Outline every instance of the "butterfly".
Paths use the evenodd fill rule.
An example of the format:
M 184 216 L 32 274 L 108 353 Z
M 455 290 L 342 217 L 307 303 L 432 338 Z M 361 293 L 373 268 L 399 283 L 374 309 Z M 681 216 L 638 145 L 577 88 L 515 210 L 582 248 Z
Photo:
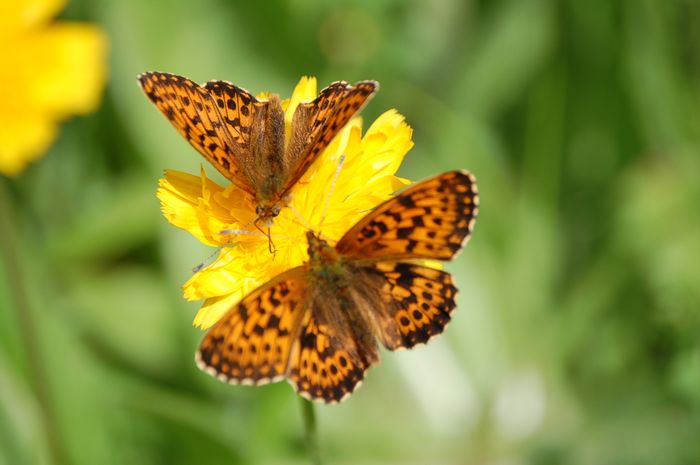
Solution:
M 224 81 L 209 81 L 203 87 L 182 76 L 158 72 L 146 72 L 137 77 L 141 86 L 148 97 L 188 142 L 208 160 L 215 168 L 235 185 L 252 196 L 256 206 L 256 225 L 261 222 L 269 226 L 270 222 L 289 201 L 290 190 L 351 118 L 365 105 L 379 87 L 375 81 L 361 81 L 353 85 L 343 82 L 335 82 L 323 89 L 313 101 L 299 103 L 293 115 L 289 140 L 285 142 L 285 129 L 284 114 L 279 96 L 271 94 L 267 100 L 260 100 L 244 89 Z
M 422 264 L 421 260 L 450 260 L 459 252 L 471 234 L 478 211 L 478 198 L 475 178 L 466 171 L 451 171 L 416 184 L 378 206 L 346 232 L 334 247 L 312 231 L 307 232 L 309 260 L 304 264 L 282 273 L 246 296 L 217 322 L 203 338 L 196 356 L 200 368 L 221 380 L 234 384 L 260 385 L 287 379 L 299 394 L 308 399 L 330 403 L 340 402 L 356 389 L 369 367 L 379 361 L 378 341 L 390 350 L 414 347 L 441 333 L 451 318 L 457 290 L 449 273 Z

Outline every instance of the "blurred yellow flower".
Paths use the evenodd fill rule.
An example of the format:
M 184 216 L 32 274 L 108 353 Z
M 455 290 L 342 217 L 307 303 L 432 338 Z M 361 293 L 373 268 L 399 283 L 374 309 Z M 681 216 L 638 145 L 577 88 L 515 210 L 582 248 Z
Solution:
M 376 119 L 363 136 L 361 118 L 352 119 L 292 189 L 290 207 L 282 209 L 270 228 L 276 253 L 270 254 L 268 239 L 251 227 L 255 208 L 245 192 L 232 185 L 222 187 L 207 177 L 202 169 L 200 176 L 167 170 L 165 178 L 160 180 L 158 194 L 164 216 L 174 225 L 188 231 L 205 244 L 222 247 L 216 260 L 210 265 L 194 274 L 184 286 L 184 296 L 189 300 L 206 300 L 194 320 L 195 325 L 205 329 L 211 326 L 233 305 L 249 292 L 281 272 L 303 263 L 307 259 L 305 234 L 308 229 L 319 230 L 332 244 L 368 211 L 399 189 L 409 184 L 407 180 L 394 176 L 405 155 L 412 146 L 412 130 L 395 110 L 389 110 Z M 289 99 L 283 102 L 287 131 L 291 123 L 291 117 L 299 102 L 313 100 L 316 95 L 316 78 L 302 78 Z M 220 234 L 224 230 L 244 230 L 244 234 Z
M 58 122 L 70 115 L 89 112 L 96 107 L 106 74 L 105 58 L 106 48 L 106 38 L 100 29 L 91 25 L 66 22 L 53 23 L 50 18 L 63 7 L 65 2 L 61 0 L 3 0 L 0 18 L 0 41 L 3 45 L 0 55 L 0 151 L 0 173 L 16 175 L 32 160 L 44 154 L 56 136 Z

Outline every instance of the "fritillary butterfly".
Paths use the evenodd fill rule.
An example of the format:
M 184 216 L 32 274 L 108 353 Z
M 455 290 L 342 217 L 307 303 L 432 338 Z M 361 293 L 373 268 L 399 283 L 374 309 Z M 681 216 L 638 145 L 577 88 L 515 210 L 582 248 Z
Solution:
M 212 165 L 235 185 L 250 194 L 255 200 L 257 218 L 255 222 L 269 223 L 287 203 L 290 190 L 349 120 L 359 111 L 378 89 L 378 83 L 371 81 L 361 81 L 353 85 L 343 82 L 335 82 L 323 89 L 313 101 L 300 103 L 294 112 L 289 140 L 285 142 L 284 114 L 279 97 L 273 94 L 266 100 L 259 100 L 246 90 L 224 81 L 211 81 L 202 86 L 182 76 L 158 72 L 146 72 L 137 78 L 148 97 L 186 140 L 208 160 Z
M 478 210 L 478 199 L 475 178 L 467 172 L 451 171 L 419 183 L 380 205 L 351 228 L 333 247 L 310 230 L 307 234 L 309 261 L 303 265 L 284 272 L 248 295 L 238 304 L 231 308 L 203 338 L 196 358 L 201 369 L 222 380 L 235 384 L 265 384 L 286 378 L 301 395 L 309 399 L 332 403 L 342 401 L 359 385 L 367 369 L 379 360 L 377 339 L 390 350 L 413 347 L 441 333 L 449 321 L 455 305 L 456 290 L 449 273 L 422 265 L 416 260 L 427 259 L 448 260 L 454 257 L 471 234 Z

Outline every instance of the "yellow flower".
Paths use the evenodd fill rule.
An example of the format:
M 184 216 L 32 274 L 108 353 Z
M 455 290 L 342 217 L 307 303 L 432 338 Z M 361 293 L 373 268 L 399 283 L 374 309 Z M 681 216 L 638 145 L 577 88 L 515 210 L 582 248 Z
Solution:
M 63 0 L 17 0 L 2 2 L 2 13 L 0 17 L 0 40 L 3 50 L 0 56 L 0 146 L 0 173 L 16 175 L 32 160 L 44 154 L 56 136 L 58 122 L 70 115 L 89 112 L 97 106 L 99 95 L 104 84 L 106 72 L 105 63 L 106 38 L 98 28 L 89 25 L 69 22 L 51 23 L 49 19 L 64 6 Z
M 249 292 L 276 275 L 307 260 L 306 230 L 311 229 L 321 232 L 332 244 L 370 210 L 410 182 L 394 175 L 405 155 L 412 146 L 412 130 L 395 110 L 389 110 L 376 119 L 363 136 L 361 118 L 352 119 L 292 189 L 290 206 L 282 209 L 270 228 L 276 253 L 270 254 L 268 239 L 251 226 L 255 209 L 252 199 L 235 186 L 222 187 L 208 178 L 202 169 L 200 176 L 167 170 L 165 178 L 160 180 L 158 194 L 164 216 L 174 225 L 188 231 L 205 244 L 222 247 L 217 259 L 210 265 L 194 274 L 184 286 L 184 297 L 189 300 L 206 300 L 194 320 L 195 325 L 205 329 L 211 326 L 233 305 Z M 283 102 L 287 131 L 291 123 L 291 118 L 298 102 L 314 100 L 316 94 L 316 78 L 302 78 L 289 99 Z M 227 230 L 246 230 L 240 234 L 220 234 Z

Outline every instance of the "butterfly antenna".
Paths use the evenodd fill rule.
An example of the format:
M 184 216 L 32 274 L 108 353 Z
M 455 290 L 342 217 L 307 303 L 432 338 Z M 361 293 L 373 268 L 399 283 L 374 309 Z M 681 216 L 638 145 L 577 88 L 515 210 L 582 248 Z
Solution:
M 224 229 L 219 232 L 220 235 L 244 235 L 258 237 L 263 237 L 261 236 L 267 237 L 267 234 L 261 231 L 261 232 L 250 231 L 243 229 Z
M 296 223 L 307 229 L 312 230 L 313 230 L 313 228 L 308 220 L 290 203 L 288 207 L 301 222 L 302 223 Z
M 301 214 L 298 210 L 296 210 L 290 203 L 289 207 L 299 220 L 292 218 L 286 218 L 287 221 L 289 221 L 310 231 L 314 231 L 316 230 Z M 298 238 L 284 237 L 287 239 L 294 242 L 301 242 L 304 241 Z M 319 230 L 318 237 L 320 238 L 324 238 L 324 236 Z M 276 237 L 282 237 L 280 236 L 273 236 Z
M 223 247 L 224 246 L 220 246 L 215 249 L 215 251 L 211 254 L 203 261 L 192 269 L 192 273 L 197 273 L 203 269 L 205 267 L 213 263 L 213 258 L 220 252 Z
M 227 229 L 219 231 L 219 235 L 244 235 L 256 237 L 263 237 L 277 239 L 281 239 L 293 241 L 298 239 L 290 236 L 273 234 L 266 232 L 259 228 L 258 227 L 259 232 L 239 229 Z M 225 245 L 221 247 L 226 247 L 230 245 Z
M 326 197 L 324 207 L 322 211 L 322 215 L 318 225 L 319 236 L 321 233 L 321 228 L 324 221 L 327 215 L 330 202 L 334 189 L 345 159 L 344 153 L 339 159 L 338 164 L 334 173 L 328 193 Z

